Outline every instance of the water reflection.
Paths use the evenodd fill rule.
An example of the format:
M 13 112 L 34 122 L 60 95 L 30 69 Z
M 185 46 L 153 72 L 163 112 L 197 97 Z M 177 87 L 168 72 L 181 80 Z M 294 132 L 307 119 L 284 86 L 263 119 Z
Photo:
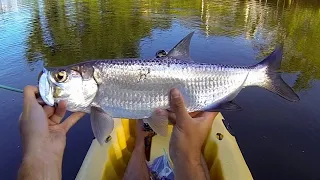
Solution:
M 207 36 L 225 36 L 233 38 L 239 37 L 251 42 L 253 47 L 257 53 L 257 57 L 262 57 L 269 53 L 277 43 L 281 42 L 285 43 L 285 54 L 282 69 L 285 73 L 300 72 L 293 88 L 298 91 L 312 87 L 311 81 L 320 78 L 320 53 L 319 49 L 320 31 L 320 16 L 319 5 L 315 2 L 308 3 L 288 0 L 282 1 L 276 0 L 270 1 L 242 0 L 224 1 L 220 0 L 210 1 L 195 0 L 186 2 L 181 0 L 177 1 L 148 1 L 144 0 L 138 1 L 63 1 L 57 0 L 51 1 L 45 0 L 33 3 L 33 24 L 31 32 L 28 38 L 28 49 L 26 56 L 29 62 L 33 62 L 43 58 L 48 65 L 65 65 L 89 59 L 106 58 L 139 57 L 140 53 L 139 43 L 142 38 L 150 36 L 153 29 L 170 29 L 176 19 L 188 26 L 199 29 Z
M 38 3 L 34 8 L 34 13 L 33 18 L 34 26 L 28 40 L 29 48 L 27 52 L 28 61 L 32 62 L 40 57 L 46 60 L 49 65 L 63 65 L 77 62 L 88 59 L 127 57 L 135 57 L 139 55 L 139 40 L 149 35 L 152 28 L 152 23 L 146 19 L 142 18 L 143 13 L 140 9 L 139 4 L 133 2 L 125 2 L 116 1 L 111 4 L 107 2 L 87 1 L 89 2 L 71 2 L 66 4 L 64 1 L 46 1 Z M 43 12 L 39 11 L 39 6 L 43 6 Z
M 285 72 L 301 72 L 294 84 L 293 88 L 297 91 L 311 87 L 311 81 L 320 78 L 320 73 L 319 69 L 320 65 L 320 53 L 319 48 L 320 32 L 320 19 L 319 3 L 317 1 L 308 3 L 297 1 L 262 1 L 250 0 L 248 1 L 238 1 L 234 2 L 226 1 L 215 1 L 206 3 L 205 8 L 204 15 L 202 19 L 205 23 L 205 30 L 207 34 L 218 36 L 243 36 L 247 39 L 251 40 L 253 47 L 259 52 L 258 57 L 262 57 L 267 55 L 277 43 L 285 43 L 285 54 L 282 69 Z

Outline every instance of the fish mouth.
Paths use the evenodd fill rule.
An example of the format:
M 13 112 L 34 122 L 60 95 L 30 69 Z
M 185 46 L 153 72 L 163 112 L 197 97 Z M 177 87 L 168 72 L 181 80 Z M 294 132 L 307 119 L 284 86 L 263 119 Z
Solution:
M 43 100 L 46 104 L 50 106 L 54 106 L 53 90 L 53 86 L 50 85 L 49 78 L 49 71 L 48 71 L 44 68 L 39 80 L 39 89 L 40 95 Z

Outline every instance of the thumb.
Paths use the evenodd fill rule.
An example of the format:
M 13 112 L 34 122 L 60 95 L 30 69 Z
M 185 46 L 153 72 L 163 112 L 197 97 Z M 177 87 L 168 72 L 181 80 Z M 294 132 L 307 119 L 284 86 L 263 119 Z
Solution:
M 186 119 L 190 117 L 185 107 L 183 98 L 178 90 L 178 89 L 175 88 L 171 90 L 170 95 L 170 105 L 174 112 L 175 112 L 176 118 L 177 123 L 181 122 L 181 121 Z
M 36 102 L 36 94 L 40 92 L 39 91 L 37 87 L 28 85 L 28 86 L 25 87 L 23 92 L 24 98 L 25 105 L 26 104 L 30 102 Z

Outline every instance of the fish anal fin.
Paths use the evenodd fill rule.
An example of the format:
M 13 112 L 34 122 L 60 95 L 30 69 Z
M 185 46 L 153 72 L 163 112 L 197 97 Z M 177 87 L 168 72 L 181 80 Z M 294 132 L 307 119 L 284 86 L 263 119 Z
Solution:
M 227 101 L 229 102 L 222 103 L 217 106 L 209 107 L 204 110 L 205 111 L 209 112 L 220 111 L 239 111 L 243 109 L 238 105 L 232 101 Z
M 105 112 L 101 109 L 96 107 L 91 107 L 91 111 L 90 116 L 93 133 L 100 145 L 103 145 L 107 137 L 112 133 L 114 126 L 114 121 L 111 115 Z
M 178 59 L 188 60 L 192 61 L 190 57 L 189 50 L 191 39 L 194 33 L 195 32 L 191 32 L 185 37 L 174 47 L 168 52 L 167 57 L 170 57 Z
M 154 131 L 161 136 L 167 136 L 168 130 L 168 112 L 165 110 L 160 109 L 156 109 L 149 118 L 145 120 L 153 130 Z

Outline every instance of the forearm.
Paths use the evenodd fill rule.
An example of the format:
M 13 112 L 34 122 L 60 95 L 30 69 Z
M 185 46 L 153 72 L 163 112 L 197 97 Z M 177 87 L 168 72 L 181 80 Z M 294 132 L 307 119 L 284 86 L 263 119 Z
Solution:
M 138 147 L 136 146 L 132 154 L 130 159 L 124 176 L 124 180 L 149 180 L 150 178 L 149 170 L 146 163 L 146 158 L 144 148 L 144 146 L 140 146 Z
M 36 155 L 34 156 L 30 155 L 26 155 L 23 159 L 18 173 L 18 180 L 40 180 L 44 179 L 49 180 L 57 180 L 61 179 L 62 173 L 62 160 L 52 158 L 52 157 Z

